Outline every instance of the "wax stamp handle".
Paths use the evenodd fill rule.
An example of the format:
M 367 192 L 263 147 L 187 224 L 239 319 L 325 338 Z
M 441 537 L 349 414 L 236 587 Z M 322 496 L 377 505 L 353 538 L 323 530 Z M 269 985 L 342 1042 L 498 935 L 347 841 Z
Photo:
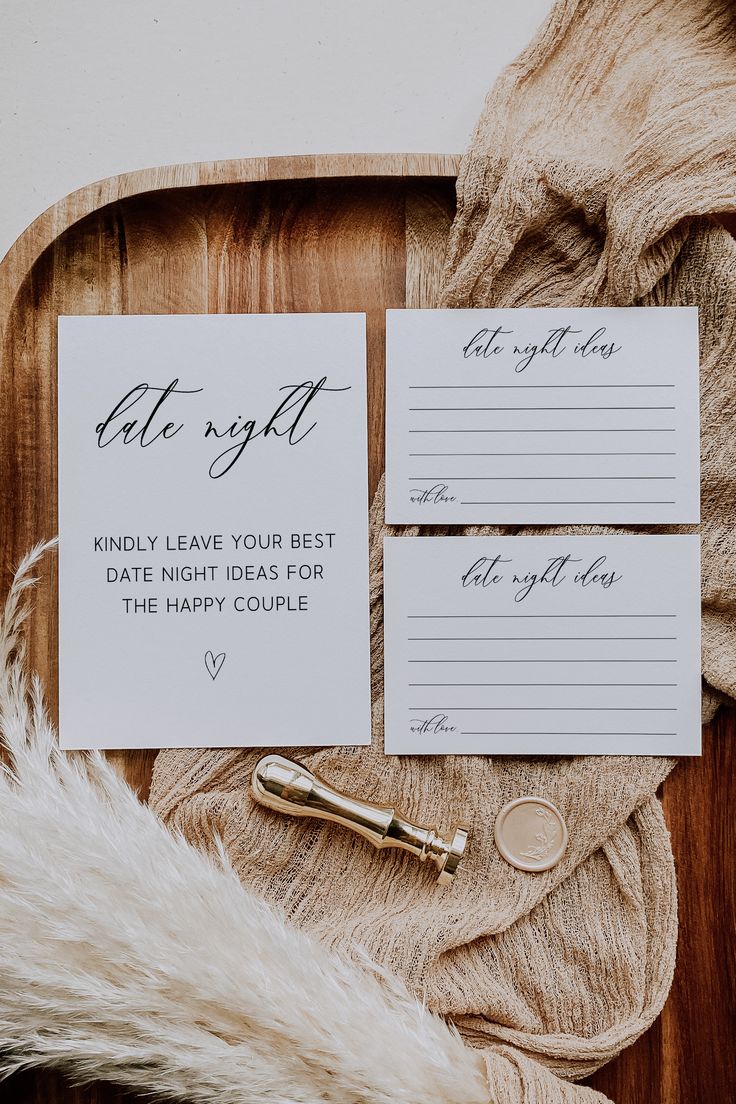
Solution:
M 470 830 L 463 826 L 457 826 L 446 840 L 435 829 L 414 823 L 396 810 L 356 798 L 335 789 L 301 764 L 275 754 L 269 754 L 259 760 L 253 771 L 251 786 L 255 801 L 275 811 L 294 816 L 309 816 L 337 823 L 358 833 L 378 848 L 397 848 L 411 852 L 422 861 L 429 859 L 438 867 L 440 884 L 447 884 L 451 882 L 464 855 Z

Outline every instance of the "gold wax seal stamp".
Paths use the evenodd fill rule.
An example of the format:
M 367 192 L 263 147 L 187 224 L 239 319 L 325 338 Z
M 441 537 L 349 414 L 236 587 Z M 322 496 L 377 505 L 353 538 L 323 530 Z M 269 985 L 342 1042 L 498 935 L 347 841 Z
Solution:
M 557 864 L 566 850 L 568 839 L 567 827 L 561 813 L 550 801 L 532 796 L 522 796 L 510 802 L 502 808 L 496 819 L 494 831 L 496 846 L 505 860 L 518 869 L 531 872 L 540 872 L 548 870 Z
M 301 764 L 271 753 L 259 760 L 254 769 L 251 782 L 252 794 L 257 802 L 275 811 L 294 816 L 323 819 L 350 829 L 363 837 L 377 848 L 397 848 L 414 854 L 422 863 L 428 859 L 437 866 L 439 884 L 450 884 L 465 853 L 469 832 L 468 827 L 456 826 L 445 839 L 433 828 L 414 823 L 393 808 L 380 806 L 337 791 Z

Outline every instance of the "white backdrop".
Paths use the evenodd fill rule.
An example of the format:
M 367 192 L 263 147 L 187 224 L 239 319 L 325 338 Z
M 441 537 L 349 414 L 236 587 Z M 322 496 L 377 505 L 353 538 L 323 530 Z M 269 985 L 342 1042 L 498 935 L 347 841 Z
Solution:
M 526 43 L 552 4 L 547 0 L 359 0 L 2 0 L 3 32 L 0 47 L 0 257 L 35 216 L 77 187 L 122 172 L 163 164 L 267 154 L 314 152 L 462 152 L 494 77 Z

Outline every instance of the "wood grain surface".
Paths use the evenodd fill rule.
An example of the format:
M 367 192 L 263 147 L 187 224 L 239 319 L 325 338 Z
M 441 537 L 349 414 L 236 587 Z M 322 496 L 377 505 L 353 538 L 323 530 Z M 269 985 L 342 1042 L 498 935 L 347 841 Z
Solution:
M 384 310 L 390 307 L 433 305 L 439 282 L 445 241 L 454 210 L 454 177 L 458 159 L 416 156 L 269 159 L 184 166 L 116 178 L 77 192 L 34 222 L 0 267 L 0 565 L 6 575 L 30 544 L 56 532 L 56 317 L 61 314 L 366 310 L 368 325 L 370 491 L 374 490 L 383 468 Z M 643 1038 L 590 1081 L 619 1104 L 727 1104 L 735 1100 L 736 1066 L 736 820 L 729 792 L 736 772 L 736 714 L 724 710 L 705 732 L 702 758 L 682 762 L 663 786 L 663 799 L 678 864 L 681 926 L 678 967 L 672 992 L 661 1018 Z M 58 1074 L 27 1072 L 0 1086 L 0 1100 L 9 1104 L 115 1104 L 132 1099 L 108 1084 L 76 1089 Z M 50 558 L 30 628 L 32 661 L 48 685 L 52 710 L 56 708 L 57 637 L 55 564 Z M 145 798 L 154 752 L 120 752 L 112 757 Z

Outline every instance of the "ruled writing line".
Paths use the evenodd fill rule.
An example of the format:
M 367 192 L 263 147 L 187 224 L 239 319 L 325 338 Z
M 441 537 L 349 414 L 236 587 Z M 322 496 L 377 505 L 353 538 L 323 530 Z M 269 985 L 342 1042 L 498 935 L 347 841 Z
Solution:
M 529 384 L 507 385 L 410 385 L 408 390 L 467 389 L 520 389 L 524 390 L 539 389 L 639 389 L 674 389 L 676 385 L 667 383 L 649 384 L 638 383 L 634 384 L 598 384 L 572 385 L 563 385 L 559 384 L 549 385 L 533 385 Z
M 564 411 L 631 411 L 654 410 L 676 410 L 675 405 L 622 406 L 602 405 L 594 406 L 529 406 L 482 407 L 478 406 L 464 407 L 420 407 L 408 408 L 410 412 L 502 412 L 506 411 L 517 412 L 530 412 L 541 411 L 545 412 Z
M 528 433 L 656 433 L 675 432 L 675 428 L 634 427 L 614 428 L 587 427 L 589 428 L 542 428 L 524 429 L 520 428 L 506 429 L 410 429 L 409 434 L 444 433 L 513 433 L 517 434 Z
M 446 475 L 438 477 L 406 477 L 410 481 L 416 482 L 457 481 L 615 481 L 619 480 L 634 481 L 674 481 L 676 477 L 672 476 L 582 476 L 487 476 L 464 477 L 453 475 Z
M 556 618 L 560 619 L 575 618 L 593 618 L 608 619 L 631 618 L 666 618 L 671 619 L 676 618 L 678 614 L 572 614 L 568 615 L 558 614 L 514 614 L 503 615 L 481 614 L 440 614 L 406 615 L 408 619 L 444 619 L 448 618 L 459 619 L 477 618 L 492 619 L 506 619 L 510 618 L 527 619 L 543 619 Z
M 422 641 L 481 641 L 532 641 L 536 642 L 555 641 L 677 641 L 677 636 L 617 636 L 611 637 L 587 636 L 579 637 L 575 636 L 555 637 L 551 636 L 539 637 L 523 637 L 519 636 L 503 637 L 456 637 L 440 636 L 438 637 L 408 637 L 407 640 L 411 642 Z
M 623 736 L 646 737 L 652 736 L 661 737 L 673 737 L 678 734 L 674 732 L 629 732 L 577 731 L 573 732 L 567 731 L 495 731 L 463 730 L 461 736 L 470 735 L 519 736 L 525 735 L 544 736 Z
M 550 457 L 559 456 L 563 457 L 576 456 L 588 457 L 593 456 L 677 456 L 676 451 L 651 451 L 647 452 L 629 451 L 589 452 L 584 451 L 572 452 L 555 452 L 538 451 L 534 452 L 410 452 L 409 457 L 446 457 L 450 456 L 473 457 L 526 457 L 531 456 Z
M 676 500 L 461 500 L 460 505 L 581 505 L 629 505 L 633 504 L 640 505 L 676 505 Z
M 618 687 L 627 686 L 659 686 L 673 687 L 678 684 L 672 683 L 641 684 L 637 683 L 608 683 L 604 684 L 592 683 L 520 683 L 508 684 L 500 683 L 492 685 L 501 686 L 540 686 L 544 687 L 557 686 L 589 686 L 593 687 L 608 686 Z M 511 707 L 499 706 L 468 706 L 464 707 L 451 705 L 423 707 L 408 706 L 409 711 L 420 712 L 479 711 L 501 711 Z M 632 711 L 638 711 L 641 707 L 617 707 L 623 710 Z M 536 707 L 527 707 L 522 708 L 532 710 L 545 710 L 548 706 Z M 585 710 L 590 707 L 563 707 L 565 708 Z M 660 707 L 645 707 L 654 711 L 660 711 Z M 672 707 L 662 707 L 663 710 L 677 711 Z
M 675 663 L 678 659 L 672 658 L 665 659 L 631 658 L 620 659 L 616 658 L 589 658 L 579 659 L 575 658 L 561 659 L 556 659 L 522 657 L 509 659 L 486 658 L 480 659 L 408 659 L 408 663 L 433 664 L 452 664 L 463 663 L 468 664 L 491 663 L 598 663 Z
M 409 682 L 409 687 L 497 687 L 503 683 L 495 682 Z M 563 686 L 563 683 L 555 683 L 551 686 Z M 508 684 L 513 687 L 513 682 Z

